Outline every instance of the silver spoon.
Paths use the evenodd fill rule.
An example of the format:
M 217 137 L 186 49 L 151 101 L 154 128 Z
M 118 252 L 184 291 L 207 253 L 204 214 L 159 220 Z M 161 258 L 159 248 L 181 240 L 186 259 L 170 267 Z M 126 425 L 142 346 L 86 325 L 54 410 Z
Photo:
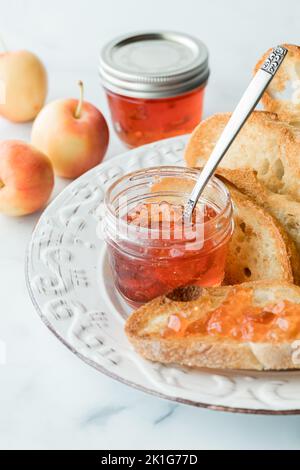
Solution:
M 256 74 L 245 92 L 216 144 L 214 149 L 204 167 L 186 204 L 184 212 L 184 219 L 187 223 L 191 223 L 193 211 L 201 195 L 220 162 L 226 153 L 244 125 L 259 101 L 264 92 L 276 74 L 279 68 L 286 56 L 288 52 L 284 47 L 280 46 L 274 49 L 261 68 Z

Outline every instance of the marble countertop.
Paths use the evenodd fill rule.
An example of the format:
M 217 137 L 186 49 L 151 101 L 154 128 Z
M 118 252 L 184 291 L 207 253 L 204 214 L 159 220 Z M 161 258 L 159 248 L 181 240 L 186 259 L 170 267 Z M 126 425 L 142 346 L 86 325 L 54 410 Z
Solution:
M 77 359 L 43 325 L 32 305 L 27 292 L 24 276 L 24 263 L 25 251 L 39 214 L 15 219 L 0 216 L 0 340 L 6 345 L 6 361 L 0 367 L 0 449 L 264 449 L 296 449 L 300 447 L 300 417 L 271 417 L 238 415 L 215 412 L 170 403 L 133 390 L 102 375 Z M 166 28 L 187 31 L 200 37 L 207 43 L 211 52 L 212 73 L 205 104 L 205 114 L 232 109 L 247 82 L 252 64 L 265 49 L 282 41 L 299 43 L 296 17 L 300 10 L 298 0 L 288 0 L 293 8 L 281 14 L 281 2 L 275 0 L 262 2 L 258 0 L 246 3 L 235 0 L 192 1 L 152 0 L 151 5 L 134 0 L 105 2 L 76 0 L 50 0 L 42 3 L 36 0 L 21 1 L 11 0 L 1 7 L 0 29 L 9 48 L 26 48 L 38 53 L 47 66 L 50 80 L 49 100 L 61 97 L 76 96 L 78 79 L 84 80 L 86 87 L 86 98 L 101 108 L 109 120 L 109 113 L 97 76 L 97 58 L 99 46 L 106 40 L 121 32 L 149 28 Z M 0 139 L 30 139 L 30 124 L 14 125 L 0 119 Z M 113 133 L 106 159 L 117 154 L 124 149 Z M 54 196 L 66 185 L 65 181 L 57 180 Z M 266 31 L 267 24 L 277 24 L 277 30 Z M 190 15 L 191 8 L 196 9 L 196 14 Z M 261 13 L 257 19 L 258 5 Z

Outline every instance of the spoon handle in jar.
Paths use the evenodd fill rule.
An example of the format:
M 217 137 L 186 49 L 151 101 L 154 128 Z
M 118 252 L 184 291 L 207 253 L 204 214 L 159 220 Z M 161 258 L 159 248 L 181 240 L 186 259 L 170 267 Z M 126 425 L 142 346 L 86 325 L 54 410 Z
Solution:
M 185 219 L 190 223 L 193 211 L 202 193 L 217 167 L 244 125 L 259 101 L 264 92 L 276 74 L 288 51 L 281 45 L 274 49 L 261 68 L 257 72 L 241 99 L 215 146 L 213 151 L 204 167 L 185 207 Z

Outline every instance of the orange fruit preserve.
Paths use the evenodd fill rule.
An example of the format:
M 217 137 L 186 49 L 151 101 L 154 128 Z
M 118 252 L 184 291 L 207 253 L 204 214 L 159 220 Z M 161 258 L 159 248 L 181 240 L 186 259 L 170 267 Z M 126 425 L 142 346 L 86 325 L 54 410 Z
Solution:
M 136 147 L 151 142 L 192 132 L 197 125 L 201 120 L 202 116 L 204 93 L 205 88 L 202 86 L 190 93 L 169 98 L 153 99 L 131 98 L 107 92 L 112 118 L 116 132 L 123 141 L 130 147 Z
M 190 317 L 185 314 L 173 314 L 169 316 L 168 321 L 167 328 L 162 332 L 162 336 L 166 338 L 177 338 L 186 336 L 190 337 L 198 335 L 210 335 L 210 336 L 248 342 L 276 342 L 292 341 L 299 336 L 300 326 L 300 305 L 296 305 L 287 300 L 281 301 L 274 301 L 264 306 L 255 305 L 253 301 L 253 295 L 252 290 L 237 286 L 228 296 L 221 306 L 211 310 L 208 314 L 199 319 L 193 318 L 193 313 Z
M 117 246 L 110 246 L 110 257 L 116 284 L 119 291 L 129 304 L 136 306 L 146 302 L 160 295 L 165 294 L 180 286 L 192 285 L 207 286 L 213 286 L 221 284 L 224 276 L 224 268 L 228 244 L 231 233 L 227 233 L 222 239 L 216 239 L 215 232 L 216 228 L 213 222 L 217 215 L 216 209 L 207 205 L 200 205 L 194 212 L 192 223 L 188 226 L 183 221 L 183 206 L 166 202 L 151 202 L 149 203 L 138 204 L 127 212 L 123 219 L 127 224 L 129 230 L 134 231 L 136 240 L 125 238 L 119 241 Z

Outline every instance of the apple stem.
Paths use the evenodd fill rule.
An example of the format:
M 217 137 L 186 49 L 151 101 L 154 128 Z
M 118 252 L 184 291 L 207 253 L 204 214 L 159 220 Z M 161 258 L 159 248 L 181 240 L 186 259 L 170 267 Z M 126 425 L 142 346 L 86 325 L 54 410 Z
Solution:
M 7 52 L 8 50 L 8 49 L 5 43 L 1 34 L 0 35 L 0 47 L 3 52 Z
M 0 191 L 5 185 L 1 179 L 0 182 Z
M 78 84 L 80 88 L 80 99 L 79 99 L 77 107 L 75 113 L 75 118 L 78 119 L 81 117 L 83 103 L 84 97 L 84 86 L 82 81 L 79 81 Z

